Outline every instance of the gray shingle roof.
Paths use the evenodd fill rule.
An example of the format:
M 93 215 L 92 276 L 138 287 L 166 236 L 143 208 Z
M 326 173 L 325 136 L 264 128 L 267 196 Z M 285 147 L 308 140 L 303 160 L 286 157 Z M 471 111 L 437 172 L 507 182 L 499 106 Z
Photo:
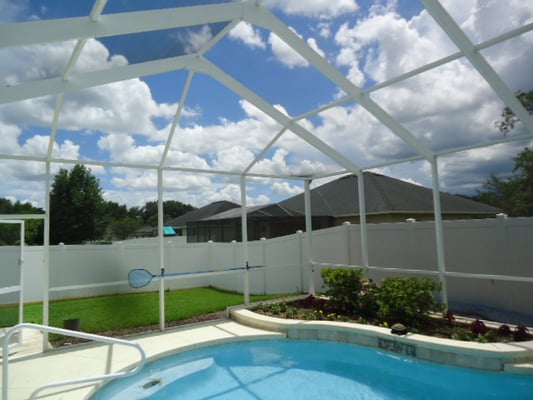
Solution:
M 433 197 L 431 189 L 379 174 L 368 172 L 364 172 L 366 214 L 393 213 L 420 213 L 433 212 Z M 313 216 L 331 216 L 338 217 L 350 215 L 359 215 L 358 187 L 357 176 L 352 174 L 327 183 L 311 190 L 311 207 Z M 501 212 L 499 209 L 465 198 L 441 192 L 441 207 L 443 213 L 490 214 Z M 304 194 L 300 194 L 279 203 L 284 207 L 299 212 L 304 212 Z
M 213 215 L 219 214 L 231 209 L 236 208 L 240 209 L 240 205 L 232 202 L 226 201 L 218 201 L 209 204 L 203 207 L 194 210 L 172 220 L 165 223 L 165 225 L 175 227 L 182 227 L 186 226 L 187 222 L 198 221 Z
M 296 216 L 301 217 L 305 214 L 288 209 L 279 204 L 268 204 L 270 205 L 251 206 L 247 208 L 247 218 L 250 219 L 277 218 L 284 217 L 292 217 Z M 202 221 L 213 220 L 233 219 L 241 217 L 241 207 L 234 208 L 221 213 L 204 218 Z

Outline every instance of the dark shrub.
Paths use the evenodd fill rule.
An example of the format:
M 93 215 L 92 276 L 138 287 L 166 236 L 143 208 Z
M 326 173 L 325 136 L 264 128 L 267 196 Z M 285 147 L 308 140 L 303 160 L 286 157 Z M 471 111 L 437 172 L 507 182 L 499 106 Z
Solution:
M 382 282 L 381 287 L 377 295 L 377 300 L 379 307 L 378 316 L 390 324 L 398 322 L 408 325 L 417 326 L 431 311 L 435 312 L 443 310 L 443 306 L 438 303 L 434 296 L 434 292 L 439 289 L 439 284 L 429 278 L 386 277 Z
M 509 336 L 513 333 L 512 332 L 509 326 L 505 324 L 501 325 L 500 325 L 497 330 L 497 334 L 500 336 Z
M 521 324 L 517 325 L 513 331 L 513 339 L 516 341 L 522 341 L 527 339 L 528 337 L 528 332 L 529 334 L 528 328 L 524 325 Z
M 451 324 L 455 321 L 455 317 L 454 312 L 448 309 L 443 314 L 443 318 L 445 319 Z
M 315 297 L 315 296 L 310 295 L 302 299 L 294 301 L 295 305 L 295 306 L 308 309 L 324 309 L 326 305 L 326 300 L 322 298 Z
M 484 335 L 488 330 L 488 329 L 484 323 L 484 322 L 478 319 L 477 319 L 470 324 L 470 331 L 474 334 L 479 336 L 480 335 Z

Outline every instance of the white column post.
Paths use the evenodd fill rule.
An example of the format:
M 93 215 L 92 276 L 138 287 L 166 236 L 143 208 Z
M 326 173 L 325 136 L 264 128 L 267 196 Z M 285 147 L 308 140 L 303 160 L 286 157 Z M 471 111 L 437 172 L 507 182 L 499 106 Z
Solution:
M 242 235 L 243 251 L 244 275 L 244 301 L 246 305 L 250 304 L 249 282 L 248 257 L 248 243 L 247 220 L 247 216 L 246 187 L 246 176 L 241 174 L 241 225 Z
M 23 219 L 20 223 L 20 238 L 21 244 L 20 244 L 19 267 L 19 275 L 20 273 L 19 282 L 20 287 L 19 292 L 19 323 L 24 323 L 24 264 L 25 230 L 25 222 Z M 22 343 L 22 330 L 19 335 L 19 343 Z
M 437 259 L 439 274 L 439 281 L 441 285 L 442 303 L 448 305 L 448 297 L 446 281 L 446 269 L 445 262 L 444 243 L 440 194 L 440 186 L 437 157 L 435 156 L 430 160 L 432 171 L 433 194 L 435 229 L 436 241 Z
M 316 291 L 315 290 L 315 272 L 313 263 L 312 246 L 312 216 L 311 205 L 310 186 L 311 180 L 307 178 L 304 182 L 304 191 L 305 213 L 305 220 L 307 244 L 307 260 L 309 271 L 309 294 L 314 296 Z
M 159 312 L 160 330 L 165 331 L 165 282 L 164 275 L 165 271 L 164 246 L 164 234 L 163 219 L 164 215 L 163 204 L 163 170 L 158 168 L 158 228 L 159 250 L 159 264 L 161 273 L 159 291 Z
M 266 239 L 265 237 L 261 237 L 261 245 L 262 257 L 262 261 L 261 265 L 263 266 L 262 271 L 263 269 L 263 294 L 267 294 L 267 281 L 266 268 L 267 264 L 266 251 Z
M 50 219 L 50 203 L 51 169 L 50 161 L 46 161 L 46 168 L 45 197 L 45 216 L 44 221 L 43 244 L 43 325 L 48 326 L 49 324 L 49 298 L 50 276 Z M 49 345 L 48 342 L 48 332 L 43 332 L 43 349 L 47 350 Z
M 357 180 L 359 211 L 360 238 L 361 242 L 361 247 L 362 261 L 364 268 L 365 274 L 367 274 L 369 265 L 368 248 L 368 238 L 366 218 L 365 186 L 364 183 L 364 171 L 360 170 L 357 174 Z

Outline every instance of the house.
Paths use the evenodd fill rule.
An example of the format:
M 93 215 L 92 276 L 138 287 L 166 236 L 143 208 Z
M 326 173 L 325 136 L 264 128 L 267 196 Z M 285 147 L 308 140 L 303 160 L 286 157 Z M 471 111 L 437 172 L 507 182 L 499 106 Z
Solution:
M 279 204 L 271 204 L 269 205 L 255 206 L 247 207 L 247 227 L 249 240 L 258 240 L 264 237 L 269 238 L 288 235 L 293 233 L 300 229 L 304 229 L 305 225 L 305 214 L 297 211 L 290 210 Z M 221 213 L 210 216 L 200 220 L 187 222 L 187 242 L 203 242 L 211 240 L 218 242 L 229 242 L 234 240 L 238 241 L 242 240 L 241 212 L 241 207 L 237 207 Z
M 431 189 L 386 176 L 370 172 L 364 172 L 364 179 L 366 219 L 367 223 L 402 222 L 410 217 L 420 221 L 433 220 L 433 194 Z M 358 177 L 353 175 L 347 175 L 312 189 L 310 193 L 313 231 L 343 224 L 344 222 L 359 223 Z M 247 207 L 247 220 L 248 240 L 277 237 L 295 233 L 298 230 L 305 230 L 305 212 L 304 193 L 278 203 L 261 206 Z M 187 217 L 187 242 L 203 242 L 211 240 L 219 242 L 242 241 L 241 207 L 233 203 L 233 208 L 206 216 L 190 216 L 194 211 L 181 217 Z M 469 219 L 493 217 L 502 210 L 469 199 L 441 192 L 440 194 L 442 218 L 450 220 L 455 219 Z
M 172 227 L 178 236 L 187 236 L 187 224 L 190 222 L 199 221 L 209 217 L 226 211 L 231 209 L 238 208 L 240 209 L 240 205 L 227 201 L 218 201 L 189 212 L 169 221 L 165 222 L 165 226 Z M 201 241 L 207 241 L 206 239 Z
M 433 201 L 433 193 L 431 189 L 380 174 L 369 172 L 364 172 L 364 183 L 366 217 L 367 223 L 402 222 L 409 218 L 413 218 L 420 221 L 434 220 Z M 356 175 L 350 174 L 310 190 L 312 216 L 329 216 L 333 218 L 333 226 L 340 225 L 344 222 L 359 223 L 359 213 L 358 180 Z M 442 218 L 446 220 L 472 219 L 492 217 L 501 212 L 500 209 L 459 196 L 449 194 L 444 192 L 440 192 Z M 285 207 L 299 212 L 304 212 L 304 194 L 302 193 L 279 203 Z

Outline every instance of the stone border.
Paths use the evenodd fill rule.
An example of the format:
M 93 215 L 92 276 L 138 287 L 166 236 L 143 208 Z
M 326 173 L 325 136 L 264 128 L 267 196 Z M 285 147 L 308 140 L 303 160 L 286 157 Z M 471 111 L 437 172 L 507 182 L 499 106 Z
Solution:
M 505 371 L 517 373 L 533 374 L 533 341 L 506 343 L 482 343 L 453 340 L 409 333 L 403 336 L 391 334 L 390 329 L 362 324 L 341 322 L 292 320 L 270 317 L 253 312 L 247 309 L 237 308 L 229 308 L 228 313 L 229 317 L 235 321 L 244 325 L 267 330 L 285 333 L 290 339 L 315 340 L 325 340 L 357 344 L 381 349 L 427 361 L 462 367 L 494 371 Z

